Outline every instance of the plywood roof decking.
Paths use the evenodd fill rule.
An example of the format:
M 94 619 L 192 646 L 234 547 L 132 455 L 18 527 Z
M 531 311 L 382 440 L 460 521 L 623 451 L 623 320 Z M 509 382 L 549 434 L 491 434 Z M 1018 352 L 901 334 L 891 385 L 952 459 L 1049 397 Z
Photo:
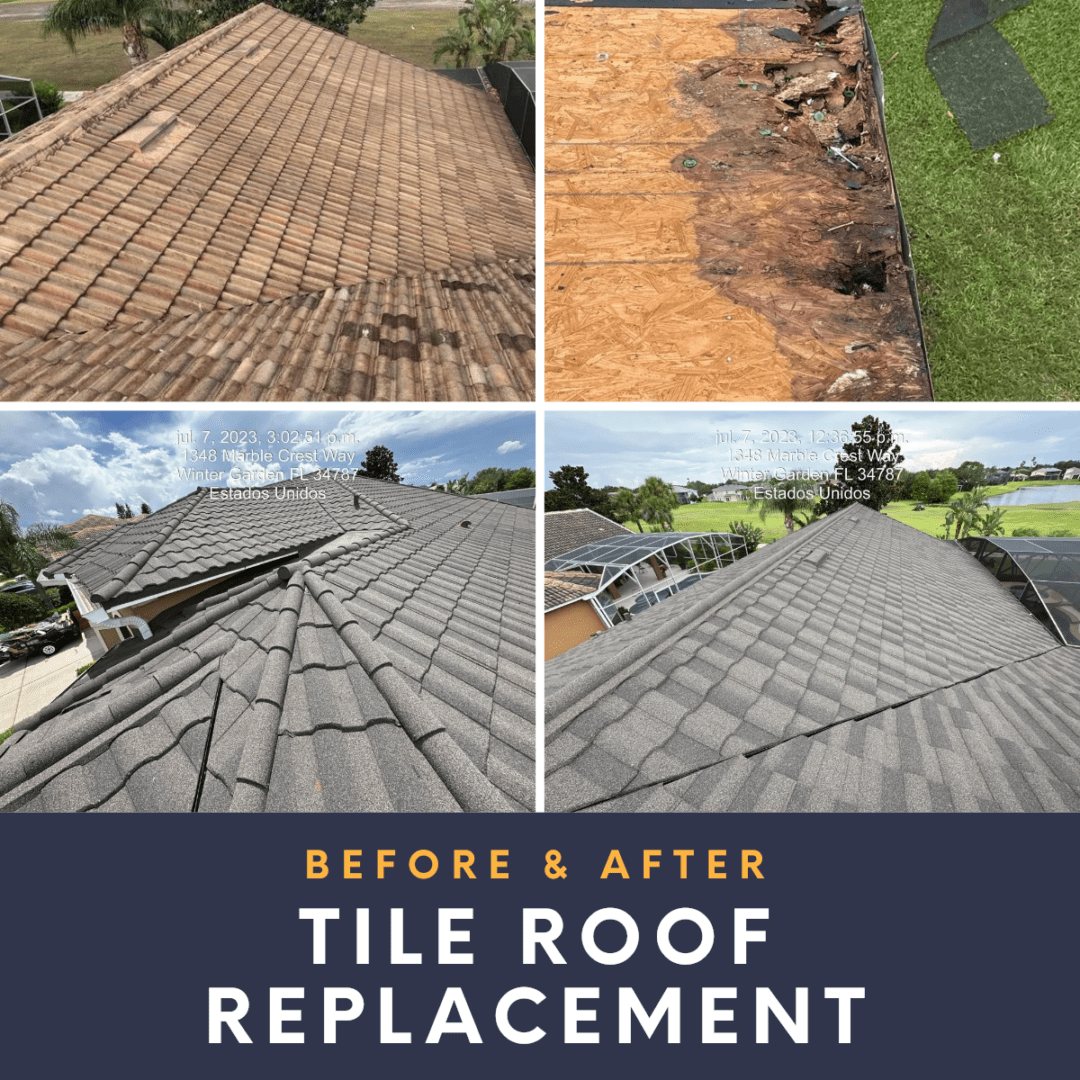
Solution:
M 550 400 L 777 400 L 926 399 L 931 390 L 904 267 L 893 187 L 867 70 L 861 18 L 849 17 L 817 44 L 798 45 L 770 36 L 773 27 L 803 28 L 808 18 L 798 11 L 666 10 L 560 7 L 546 12 L 546 393 Z M 821 102 L 832 132 L 858 126 L 860 171 L 830 161 L 805 102 L 797 119 L 776 97 L 787 85 L 765 69 L 819 61 L 830 57 L 856 97 Z M 885 270 L 884 291 L 865 291 L 860 277 L 864 265 Z
M 535 263 L 531 258 L 427 273 L 416 278 L 398 278 L 192 315 L 179 315 L 75 335 L 28 340 L 0 352 L 0 399 L 31 401 L 72 400 L 182 400 L 203 401 L 276 400 L 510 400 L 531 400 L 535 393 Z
M 261 5 L 117 79 L 0 148 L 0 351 L 33 339 L 86 334 L 258 304 L 280 303 L 332 290 L 445 272 L 483 274 L 486 264 L 527 260 L 534 254 L 534 175 L 496 100 L 428 71 Z M 483 330 L 481 367 L 508 358 L 497 334 L 515 337 L 518 329 L 490 326 L 483 312 L 463 313 L 452 331 Z M 320 393 L 292 369 L 274 373 L 275 398 L 345 395 L 338 384 Z M 205 374 L 185 383 L 177 370 L 161 369 L 149 397 L 183 399 Z M 89 400 L 138 394 L 134 387 L 117 392 L 115 381 L 62 396 Z M 484 396 L 485 379 L 478 370 L 471 396 L 468 360 L 462 362 L 460 397 Z M 242 343 L 268 354 L 281 343 L 263 334 Z M 382 396 L 399 397 L 409 380 L 399 378 Z M 388 301 L 377 316 L 409 316 Z M 517 378 L 510 373 L 490 396 L 500 397 Z M 417 390 L 453 391 L 421 378 Z M 60 391 L 46 376 L 33 386 Z

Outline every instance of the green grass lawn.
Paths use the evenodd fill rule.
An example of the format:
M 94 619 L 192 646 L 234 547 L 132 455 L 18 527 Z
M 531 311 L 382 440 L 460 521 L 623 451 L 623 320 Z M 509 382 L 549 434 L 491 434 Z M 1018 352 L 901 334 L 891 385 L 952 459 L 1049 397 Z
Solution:
M 786 535 L 782 514 L 773 512 L 767 515 L 763 523 L 756 507 L 746 503 L 726 503 L 702 502 L 678 507 L 673 514 L 676 532 L 712 531 L 726 532 L 731 522 L 742 520 L 764 530 L 764 543 L 770 543 Z M 1040 504 L 1006 508 L 1004 521 L 1007 537 L 1017 528 L 1035 528 L 1043 536 L 1057 530 L 1068 529 L 1071 535 L 1080 536 L 1080 500 L 1073 502 Z M 889 504 L 885 511 L 888 516 L 934 536 L 944 534 L 947 509 L 944 505 L 928 504 L 926 510 L 914 511 L 915 501 L 897 501 Z M 988 494 L 1000 494 L 1024 486 L 1031 487 L 1039 484 L 1012 483 L 986 489 Z M 626 523 L 626 527 L 636 531 L 634 524 Z M 1080 497 L 1080 480 L 1077 491 Z
M 42 23 L 5 22 L 0 37 L 0 72 L 25 78 L 50 80 L 65 90 L 85 90 L 95 88 L 131 69 L 122 48 L 122 36 L 120 30 L 104 32 L 78 42 L 74 53 L 59 37 L 42 38 Z M 350 38 L 426 67 L 434 67 L 432 56 L 436 40 L 458 21 L 456 9 L 404 11 L 370 11 L 364 21 L 350 27 Z M 160 48 L 150 43 L 151 57 L 161 54 Z M 444 57 L 439 66 L 451 66 L 448 57 Z
M 0 34 L 0 73 L 37 80 L 49 80 L 65 91 L 94 89 L 131 69 L 122 47 L 122 32 L 118 30 L 93 35 L 78 43 L 74 53 L 60 37 L 42 37 L 42 23 L 5 21 Z M 161 48 L 150 43 L 150 57 L 161 54 Z
M 426 67 L 433 67 L 432 55 L 435 41 L 457 22 L 457 9 L 400 11 L 380 11 L 376 8 L 368 12 L 363 22 L 350 27 L 350 38 Z M 448 56 L 444 56 L 438 66 L 452 66 Z
M 1080 400 L 1080 84 L 1072 63 L 1080 35 L 1080 5 L 1074 0 L 1038 0 L 999 19 L 995 25 L 1017 52 L 1057 116 L 1053 122 L 976 153 L 963 135 L 925 62 L 925 50 L 942 0 L 863 0 L 885 74 L 886 127 L 900 198 L 911 237 L 936 394 L 940 400 Z M 995 150 L 1003 155 L 999 164 L 991 160 Z
M 1069 530 L 1070 535 L 1080 536 L 1080 501 L 1063 503 L 1034 504 L 1027 506 L 1006 508 L 1004 519 L 1005 536 L 1011 536 L 1015 528 L 1037 529 L 1040 535 L 1047 535 L 1059 530 Z M 935 536 L 945 534 L 946 506 L 928 504 L 924 511 L 914 511 L 914 501 L 901 501 L 889 504 L 885 511 L 888 516 Z

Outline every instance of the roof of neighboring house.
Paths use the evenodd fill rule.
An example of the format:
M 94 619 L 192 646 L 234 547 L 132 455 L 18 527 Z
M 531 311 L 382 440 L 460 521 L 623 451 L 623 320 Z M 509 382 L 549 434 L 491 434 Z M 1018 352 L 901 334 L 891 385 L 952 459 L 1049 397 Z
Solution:
M 358 494 L 371 520 L 342 522 L 327 543 L 272 570 L 240 572 L 208 594 L 153 619 L 150 641 L 131 640 L 113 650 L 51 705 L 21 723 L 0 750 L 0 810 L 191 810 L 208 747 L 200 810 L 531 810 L 533 806 L 534 652 L 533 514 L 515 507 L 359 478 L 321 481 L 327 491 L 339 485 Z M 272 502 L 239 503 L 251 519 L 281 531 Z M 310 536 L 322 534 L 324 518 L 314 517 Z M 169 537 L 154 552 L 169 550 Z
M 584 545 L 608 537 L 628 535 L 633 531 L 588 509 L 549 512 L 544 515 L 544 531 L 545 561 Z
M 509 503 L 530 509 L 535 508 L 536 488 L 524 488 L 483 493 L 472 496 L 474 497 Z
M 107 84 L 0 147 L 0 397 L 27 399 L 397 397 L 531 397 L 531 295 L 534 175 L 498 102 L 477 91 L 261 4 Z M 316 354 L 310 371 L 295 360 L 303 351 Z
M 1080 736 L 1074 705 L 1080 682 L 1080 651 L 1061 645 L 974 559 L 962 550 L 856 504 L 710 575 L 699 584 L 551 661 L 547 666 L 547 809 L 659 810 L 952 809 L 1080 809 Z
M 544 590 L 545 612 L 588 597 L 596 593 L 600 586 L 601 574 L 567 571 L 544 571 Z

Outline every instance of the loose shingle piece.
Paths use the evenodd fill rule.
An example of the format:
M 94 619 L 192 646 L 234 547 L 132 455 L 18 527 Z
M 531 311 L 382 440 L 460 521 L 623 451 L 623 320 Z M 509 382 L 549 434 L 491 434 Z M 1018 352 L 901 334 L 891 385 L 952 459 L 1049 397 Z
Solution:
M 837 513 L 711 575 L 698 586 L 565 653 L 546 665 L 548 811 L 1037 810 L 1080 810 L 1080 651 L 1064 646 L 967 552 L 858 505 Z
M 48 568 L 99 600 L 107 592 L 109 610 L 219 575 L 212 587 L 151 620 L 152 638 L 120 644 L 46 709 L 20 723 L 0 751 L 0 810 L 272 811 L 510 811 L 534 808 L 534 657 L 533 512 L 512 506 L 349 476 L 262 489 L 271 497 L 213 508 L 204 489 Z M 260 566 L 240 565 L 230 544 L 251 544 L 261 524 Z M 205 528 L 218 512 L 221 531 L 216 543 Z M 277 497 L 284 490 L 308 492 L 309 499 Z
M 533 397 L 534 174 L 498 102 L 490 96 L 260 4 L 113 81 L 4 144 L 0 152 L 0 398 L 11 400 L 521 400 Z

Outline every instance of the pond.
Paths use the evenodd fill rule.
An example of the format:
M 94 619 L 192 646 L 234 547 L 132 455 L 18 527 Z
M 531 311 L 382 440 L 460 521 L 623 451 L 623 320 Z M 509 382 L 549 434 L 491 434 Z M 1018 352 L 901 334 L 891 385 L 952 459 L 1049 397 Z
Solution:
M 991 506 L 1020 506 L 1036 504 L 1080 501 L 1080 484 L 1058 484 L 1054 485 L 1023 487 L 1014 491 L 988 498 L 987 503 Z

